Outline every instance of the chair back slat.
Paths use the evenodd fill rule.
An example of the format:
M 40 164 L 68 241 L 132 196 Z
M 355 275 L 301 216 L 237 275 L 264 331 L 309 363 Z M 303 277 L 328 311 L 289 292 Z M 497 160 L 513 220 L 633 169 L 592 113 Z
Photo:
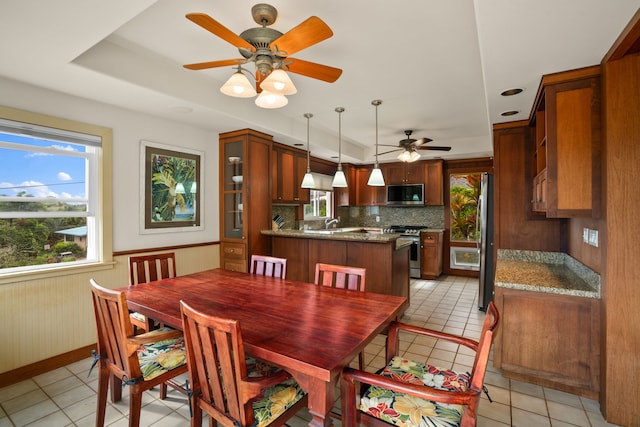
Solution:
M 252 274 L 282 278 L 286 278 L 286 259 L 268 256 L 258 255 L 251 255 L 250 272 Z
M 241 379 L 247 376 L 244 347 L 239 324 L 236 320 L 217 318 L 199 312 L 181 301 L 182 316 L 188 363 L 190 367 L 189 371 L 190 379 L 194 391 L 200 390 L 203 402 L 214 410 L 220 418 L 225 420 L 224 425 L 234 427 L 234 420 L 238 420 L 243 425 L 249 425 L 253 423 L 253 411 L 250 403 L 243 403 L 240 399 L 241 391 Z
M 129 260 L 130 285 L 134 285 L 140 283 L 146 283 L 167 278 L 172 278 L 177 276 L 176 272 L 175 253 L 164 253 L 130 257 Z
M 317 263 L 316 266 L 315 279 L 314 284 L 330 287 L 359 291 L 365 291 L 365 285 L 366 269 L 364 268 L 343 266 L 321 263 Z

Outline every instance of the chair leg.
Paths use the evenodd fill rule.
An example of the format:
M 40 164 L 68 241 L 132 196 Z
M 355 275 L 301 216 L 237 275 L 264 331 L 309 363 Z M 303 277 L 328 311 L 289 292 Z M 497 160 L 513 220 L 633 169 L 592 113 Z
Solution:
M 130 401 L 129 416 L 129 427 L 139 427 L 141 414 L 142 398 L 142 391 L 134 386 L 129 389 L 130 396 L 129 397 Z
M 365 366 L 364 351 L 360 353 L 359 354 L 359 370 L 363 371 L 365 370 Z
M 99 369 L 98 380 L 97 406 L 96 415 L 96 427 L 104 427 L 108 391 L 110 375 L 108 369 L 100 367 Z
M 160 400 L 162 400 L 166 399 L 167 393 L 167 384 L 163 382 L 163 383 L 160 384 Z

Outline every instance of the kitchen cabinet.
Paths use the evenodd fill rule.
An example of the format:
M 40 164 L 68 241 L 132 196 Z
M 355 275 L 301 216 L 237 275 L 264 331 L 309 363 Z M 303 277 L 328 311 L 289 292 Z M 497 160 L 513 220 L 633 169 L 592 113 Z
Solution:
M 374 165 L 364 166 L 357 167 L 355 172 L 356 182 L 356 206 L 378 206 L 386 204 L 386 187 L 384 186 L 376 187 L 378 186 L 369 186 L 367 183 Z M 384 166 L 380 165 L 381 169 Z M 383 171 L 383 177 L 384 175 L 384 169 Z
M 443 173 L 443 160 L 430 160 L 424 162 L 425 199 L 425 205 L 430 206 L 440 206 L 444 205 Z
M 548 75 L 543 77 L 534 105 L 534 110 L 531 116 L 531 124 L 534 129 L 532 156 L 532 211 L 542 213 L 549 218 L 600 217 L 600 70 L 599 65 L 582 69 Z
M 348 206 L 357 204 L 357 194 L 358 184 L 356 174 L 356 169 L 353 165 L 345 164 L 343 162 L 343 171 L 347 180 L 348 187 L 344 188 L 334 188 L 334 198 L 336 206 Z
M 494 365 L 503 371 L 506 377 L 557 389 L 597 400 L 599 395 L 600 345 L 600 308 L 599 299 L 495 287 L 495 302 L 501 317 L 501 323 L 496 335 L 496 341 L 494 347 Z
M 307 164 L 306 153 L 301 151 L 289 149 L 279 145 L 274 144 L 271 152 L 272 199 L 273 203 L 292 204 L 300 204 L 309 203 L 310 197 L 310 191 L 301 187 L 302 180 L 306 171 Z
M 443 231 L 422 231 L 420 234 L 421 265 L 421 279 L 434 279 L 440 276 L 442 272 Z
M 221 269 L 248 272 L 248 260 L 251 254 L 270 254 L 270 239 L 260 234 L 261 230 L 271 228 L 271 195 L 270 168 L 272 136 L 248 129 L 219 134 L 220 161 L 219 178 L 220 187 Z
M 417 161 L 409 163 L 403 162 L 385 163 L 383 174 L 386 172 L 385 178 L 386 184 L 416 184 L 425 183 L 425 173 L 424 162 Z

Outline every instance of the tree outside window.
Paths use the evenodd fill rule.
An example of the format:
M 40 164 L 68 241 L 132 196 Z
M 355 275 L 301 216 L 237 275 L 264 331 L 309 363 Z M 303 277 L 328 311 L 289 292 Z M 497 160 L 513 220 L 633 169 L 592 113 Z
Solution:
M 450 175 L 450 204 L 451 216 L 450 225 L 451 235 L 450 240 L 454 241 L 475 241 L 477 237 L 478 229 L 476 224 L 478 203 L 480 193 L 481 177 L 481 173 L 472 173 L 470 174 L 454 174 Z

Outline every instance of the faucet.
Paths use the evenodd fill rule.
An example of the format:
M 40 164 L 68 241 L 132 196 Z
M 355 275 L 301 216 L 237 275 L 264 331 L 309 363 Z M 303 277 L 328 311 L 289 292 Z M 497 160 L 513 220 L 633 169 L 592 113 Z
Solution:
M 335 219 L 331 218 L 326 218 L 324 222 L 325 224 L 325 229 L 327 229 L 332 225 L 330 224 L 335 224 L 339 222 L 341 220 L 338 218 Z

